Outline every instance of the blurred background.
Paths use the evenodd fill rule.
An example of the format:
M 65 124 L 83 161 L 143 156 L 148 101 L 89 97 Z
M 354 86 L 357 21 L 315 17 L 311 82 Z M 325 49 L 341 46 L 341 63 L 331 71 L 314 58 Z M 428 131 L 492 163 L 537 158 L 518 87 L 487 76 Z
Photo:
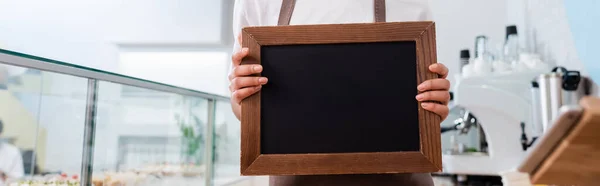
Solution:
M 66 62 L 75 66 L 69 68 L 97 71 L 97 77 L 106 77 L 116 81 L 99 80 L 94 82 L 97 97 L 95 117 L 94 148 L 91 155 L 93 167 L 89 174 L 93 181 L 116 182 L 128 185 L 248 185 L 267 185 L 266 177 L 239 177 L 240 124 L 229 108 L 227 75 L 234 41 L 232 27 L 234 0 L 114 0 L 92 1 L 58 0 L 51 1 L 29 0 L 0 0 L 0 48 L 5 55 L 54 63 Z M 471 89 L 462 89 L 457 85 L 473 83 L 468 77 L 491 78 L 505 76 L 497 65 L 481 66 L 478 60 L 499 61 L 507 53 L 507 42 L 528 59 L 524 77 L 509 75 L 515 83 L 517 95 L 529 94 L 531 79 L 555 66 L 560 66 L 599 81 L 600 75 L 600 63 L 597 63 L 600 38 L 591 34 L 598 32 L 599 26 L 589 22 L 600 18 L 597 10 L 600 4 L 592 0 L 571 1 L 561 0 L 429 0 L 437 30 L 438 61 L 448 66 L 455 98 L 468 97 Z M 18 58 L 0 58 L 0 118 L 5 128 L 0 134 L 1 140 L 18 148 L 21 153 L 26 179 L 42 179 L 43 175 L 82 176 L 85 167 L 86 139 L 86 111 L 90 83 L 89 79 L 62 73 L 4 64 L 5 60 Z M 458 146 L 482 154 L 488 153 L 486 138 L 497 131 L 459 130 L 455 127 L 442 134 L 443 149 L 456 153 Z M 470 170 L 464 171 L 446 170 L 440 176 L 439 185 L 451 185 L 469 175 L 493 175 L 494 170 Z M 480 106 L 467 107 L 469 100 L 462 105 L 453 102 L 456 107 L 443 125 L 452 127 L 466 122 L 456 122 L 470 110 L 477 110 Z M 177 87 L 166 91 L 137 87 L 119 80 L 142 81 L 153 87 Z M 515 119 L 514 124 L 515 134 L 520 135 L 519 122 L 524 120 Z M 513 26 L 519 36 L 508 39 Z M 495 105 L 485 111 L 511 108 Z M 505 102 L 519 106 L 518 101 L 507 98 Z M 456 160 L 444 158 L 445 163 Z M 528 130 L 535 130 L 533 126 L 527 125 Z M 483 125 L 476 120 L 474 126 Z M 533 98 L 525 97 L 526 103 Z M 535 137 L 535 131 L 528 134 Z

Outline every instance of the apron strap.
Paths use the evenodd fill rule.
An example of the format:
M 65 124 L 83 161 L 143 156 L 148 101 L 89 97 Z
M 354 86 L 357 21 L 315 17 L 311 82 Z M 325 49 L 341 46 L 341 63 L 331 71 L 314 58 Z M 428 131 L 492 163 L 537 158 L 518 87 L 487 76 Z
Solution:
M 278 22 L 278 25 L 289 25 L 294 8 L 295 4 L 295 0 L 283 0 L 282 5 L 280 11 Z M 386 22 L 386 13 L 385 0 L 374 0 L 374 22 Z
M 374 22 L 386 22 L 386 5 L 385 0 L 374 0 Z
M 294 9 L 295 4 L 295 0 L 283 0 L 282 4 L 278 21 L 278 25 L 289 25 L 291 19 L 292 13 Z

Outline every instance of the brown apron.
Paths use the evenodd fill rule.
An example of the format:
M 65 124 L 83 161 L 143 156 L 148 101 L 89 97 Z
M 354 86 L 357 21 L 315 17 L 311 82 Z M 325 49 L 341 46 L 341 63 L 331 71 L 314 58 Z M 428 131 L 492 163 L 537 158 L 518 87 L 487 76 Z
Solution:
M 407 173 L 405 174 L 381 174 L 359 175 L 322 175 L 300 176 L 270 176 L 270 186 L 434 186 L 431 175 L 428 173 Z M 278 21 L 278 25 L 289 25 L 295 4 L 295 0 L 283 0 Z M 385 0 L 374 0 L 374 22 L 386 22 Z

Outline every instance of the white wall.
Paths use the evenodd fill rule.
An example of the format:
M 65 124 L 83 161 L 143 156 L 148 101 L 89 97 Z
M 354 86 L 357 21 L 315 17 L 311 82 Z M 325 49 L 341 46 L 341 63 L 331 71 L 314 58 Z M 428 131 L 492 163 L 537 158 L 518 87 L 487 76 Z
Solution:
M 437 26 L 438 60 L 449 67 L 451 75 L 459 71 L 458 64 L 459 50 L 463 48 L 469 48 L 473 57 L 474 38 L 478 35 L 487 35 L 490 39 L 492 49 L 503 44 L 505 35 L 505 25 L 517 25 L 520 38 L 520 46 L 530 52 L 541 53 L 545 60 L 552 64 L 561 65 L 571 69 L 580 70 L 587 74 L 586 70 L 580 60 L 573 41 L 572 35 L 567 18 L 563 0 L 531 0 L 527 1 L 517 0 L 455 0 L 451 1 L 443 0 L 429 0 Z
M 505 0 L 429 0 L 436 26 L 438 54 L 438 62 L 444 63 L 450 70 L 450 77 L 454 77 L 453 74 L 459 72 L 459 53 L 461 49 L 470 49 L 472 57 L 474 54 L 475 37 L 479 35 L 487 35 L 491 43 L 490 47 L 494 47 L 494 45 L 504 41 L 505 27 L 507 23 L 507 4 Z M 454 78 L 449 78 L 450 82 L 454 82 Z
M 531 31 L 534 36 L 532 42 L 535 49 L 546 56 L 548 61 L 552 62 L 558 65 L 564 66 L 569 69 L 582 71 L 585 75 L 588 73 L 580 59 L 576 50 L 572 33 L 569 24 L 565 7 L 564 0 L 529 0 L 527 4 L 528 15 L 531 25 Z
M 231 58 L 228 52 L 223 51 L 219 52 L 195 51 L 167 52 L 152 52 L 130 51 L 123 51 L 120 55 L 120 68 L 122 73 L 137 77 L 141 77 L 152 81 L 161 82 L 172 85 L 227 96 L 229 93 L 226 73 L 229 67 L 228 62 Z
M 62 0 L 47 1 L 39 0 L 0 0 L 0 44 L 0 48 L 8 49 L 105 70 L 110 71 L 117 71 L 118 44 L 196 44 L 219 43 L 221 39 L 221 1 L 215 0 L 173 0 L 169 1 L 153 0 L 130 0 L 126 1 L 114 0 L 92 1 Z

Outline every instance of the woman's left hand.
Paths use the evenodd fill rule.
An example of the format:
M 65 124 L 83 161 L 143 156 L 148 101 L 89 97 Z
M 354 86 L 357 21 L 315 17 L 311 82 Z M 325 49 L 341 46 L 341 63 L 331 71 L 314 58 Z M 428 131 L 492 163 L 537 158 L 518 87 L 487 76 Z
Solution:
M 425 109 L 433 112 L 441 116 L 442 121 L 447 117 L 449 112 L 448 103 L 450 100 L 450 96 L 449 92 L 450 86 L 450 82 L 446 78 L 448 74 L 448 68 L 444 65 L 440 63 L 436 63 L 429 66 L 429 70 L 434 73 L 438 74 L 441 78 L 427 80 L 420 84 L 417 88 L 420 93 L 415 97 L 420 103 L 421 101 L 421 106 Z

